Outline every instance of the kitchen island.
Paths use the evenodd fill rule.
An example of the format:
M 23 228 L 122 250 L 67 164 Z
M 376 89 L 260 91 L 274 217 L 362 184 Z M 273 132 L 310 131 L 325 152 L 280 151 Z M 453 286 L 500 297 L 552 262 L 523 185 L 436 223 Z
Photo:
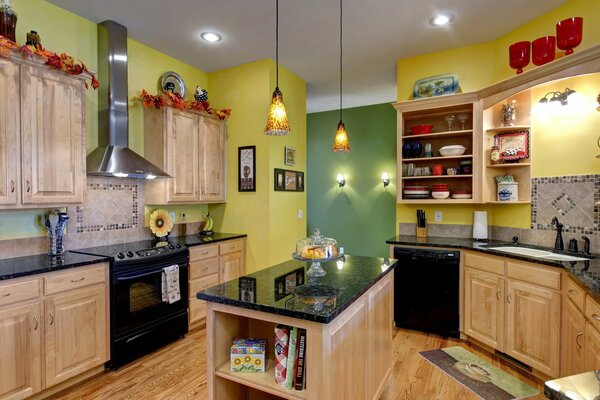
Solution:
M 327 274 L 322 278 L 310 279 L 304 274 L 310 265 L 296 260 L 291 260 L 222 284 L 197 293 L 197 298 L 207 301 L 206 331 L 207 339 L 207 399 L 338 399 L 342 398 L 375 399 L 382 393 L 392 369 L 392 344 L 393 270 L 396 260 L 368 257 L 346 256 L 341 261 L 321 263 Z M 289 390 L 275 383 L 273 346 L 274 328 L 279 324 L 306 329 L 306 388 L 302 390 Z M 268 340 L 266 373 L 230 373 L 230 348 L 234 338 L 264 338 Z M 320 284 L 332 286 L 339 290 L 338 296 L 324 303 L 302 301 L 290 294 L 291 286 Z

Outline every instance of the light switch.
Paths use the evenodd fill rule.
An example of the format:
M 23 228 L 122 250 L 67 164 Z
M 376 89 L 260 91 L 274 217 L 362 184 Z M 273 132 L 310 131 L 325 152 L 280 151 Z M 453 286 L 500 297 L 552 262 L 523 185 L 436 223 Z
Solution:
M 302 219 L 303 217 L 303 210 L 301 209 L 299 209 L 297 214 L 298 218 L 298 219 Z
M 434 218 L 435 222 L 442 222 L 443 218 L 443 212 L 441 211 L 435 211 L 434 214 Z

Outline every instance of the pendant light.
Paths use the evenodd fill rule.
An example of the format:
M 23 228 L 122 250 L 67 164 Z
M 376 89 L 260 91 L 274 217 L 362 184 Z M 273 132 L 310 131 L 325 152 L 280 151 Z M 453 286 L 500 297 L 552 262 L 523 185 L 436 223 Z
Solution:
M 342 15 L 342 0 L 340 0 L 340 111 L 339 109 L 340 116 L 340 120 L 338 124 L 337 131 L 334 140 L 332 148 L 333 152 L 350 152 L 350 147 L 346 131 L 345 126 L 342 119 L 342 84 L 343 80 L 342 67 L 342 58 L 343 54 L 342 49 Z
M 285 107 L 283 101 L 283 96 L 278 85 L 278 50 L 279 46 L 278 29 L 279 26 L 278 9 L 279 0 L 276 0 L 276 86 L 272 96 L 272 102 L 269 111 L 268 118 L 264 133 L 267 135 L 278 136 L 288 135 L 291 134 L 291 129 L 289 125 Z

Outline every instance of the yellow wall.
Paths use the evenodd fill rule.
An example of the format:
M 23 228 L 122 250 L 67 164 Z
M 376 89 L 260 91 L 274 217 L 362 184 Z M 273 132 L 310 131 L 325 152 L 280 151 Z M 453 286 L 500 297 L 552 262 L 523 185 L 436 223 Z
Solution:
M 583 41 L 575 52 L 600 43 L 600 2 L 596 0 L 570 0 L 561 6 L 491 42 L 398 60 L 397 91 L 399 101 L 410 99 L 415 81 L 426 76 L 450 73 L 458 74 L 461 92 L 474 91 L 515 75 L 508 65 L 508 48 L 511 43 L 523 40 L 531 41 L 541 36 L 555 35 L 555 24 L 563 19 L 575 16 L 584 17 Z M 555 118 L 545 122 L 537 117 L 532 117 L 532 173 L 533 177 L 594 173 L 599 173 L 598 161 L 594 156 L 600 149 L 596 146 L 597 130 L 600 114 L 596 112 L 589 112 L 586 117 L 579 116 L 568 119 Z M 429 215 L 433 215 L 433 211 L 442 210 L 444 214 L 443 224 L 471 224 L 474 210 L 488 210 L 489 222 L 494 225 L 521 228 L 530 228 L 530 205 L 445 205 L 424 207 Z M 599 77 L 581 77 L 538 88 L 532 91 L 532 106 L 548 91 L 558 89 L 563 90 L 567 85 L 591 98 L 597 96 Z M 423 207 L 398 204 L 396 212 L 396 222 L 415 222 L 415 209 Z M 532 63 L 526 69 L 536 68 Z

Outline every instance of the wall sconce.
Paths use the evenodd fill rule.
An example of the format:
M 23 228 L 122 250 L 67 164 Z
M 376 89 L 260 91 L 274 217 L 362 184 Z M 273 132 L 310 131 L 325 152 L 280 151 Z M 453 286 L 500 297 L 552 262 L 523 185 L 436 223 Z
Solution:
M 381 179 L 383 183 L 385 189 L 390 183 L 390 178 L 387 172 L 385 172 L 381 175 Z
M 549 92 L 539 100 L 539 103 L 543 104 L 555 102 L 558 102 L 565 107 L 568 103 L 568 97 L 572 94 L 577 92 L 569 88 L 566 88 L 564 92 L 557 91 Z M 552 96 L 549 99 L 548 96 Z
M 341 188 L 346 185 L 345 184 L 346 182 L 343 174 L 342 173 L 338 173 L 336 179 L 340 188 Z
M 597 106 L 596 110 L 600 112 L 600 94 L 598 94 L 597 101 Z

